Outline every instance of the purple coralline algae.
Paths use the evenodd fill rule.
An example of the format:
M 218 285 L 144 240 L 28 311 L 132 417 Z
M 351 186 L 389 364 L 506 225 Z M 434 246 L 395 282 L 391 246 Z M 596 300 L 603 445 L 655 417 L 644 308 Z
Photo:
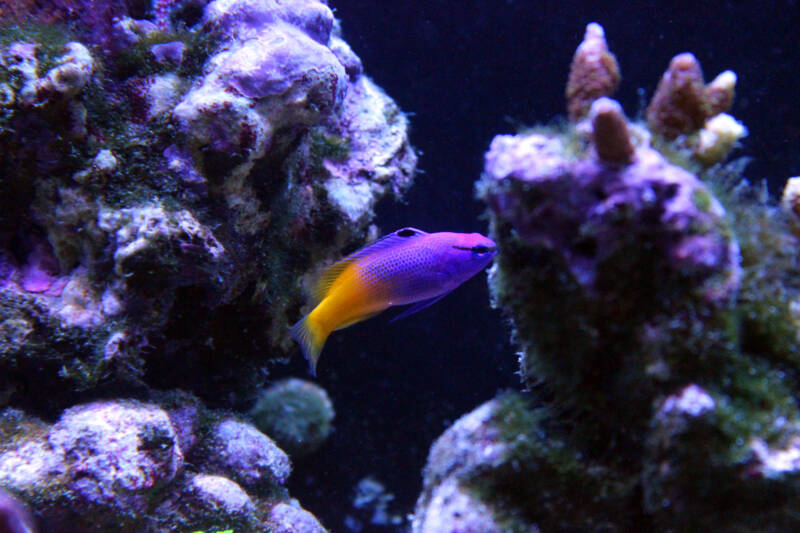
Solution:
M 174 115 L 192 143 L 219 151 L 243 153 L 246 163 L 264 156 L 269 147 L 280 142 L 276 135 L 296 136 L 296 131 L 317 124 L 340 103 L 347 89 L 347 78 L 344 67 L 327 45 L 333 24 L 333 15 L 326 6 L 318 2 L 298 2 L 290 6 L 245 0 L 217 0 L 206 7 L 205 24 L 209 29 L 221 29 L 225 39 L 220 52 L 209 58 L 205 68 L 207 73 L 184 97 L 174 110 Z
M 277 446 L 274 441 L 249 424 L 227 419 L 212 427 L 208 437 L 206 455 L 211 458 L 212 465 L 241 484 L 246 487 L 256 487 L 277 484 L 282 485 L 287 479 L 291 471 L 291 463 L 286 453 Z
M 29 23 L 0 29 L 0 184 L 4 192 L 0 218 L 0 408 L 59 421 L 51 428 L 43 423 L 4 451 L 6 486 L 24 502 L 48 502 L 32 508 L 36 518 L 62 532 L 97 515 L 99 523 L 131 524 L 129 530 L 166 530 L 236 526 L 252 531 L 268 523 L 293 528 L 292 518 L 323 528 L 304 511 L 269 514 L 275 503 L 290 501 L 282 486 L 291 471 L 287 455 L 270 438 L 236 418 L 206 417 L 204 403 L 243 412 L 268 381 L 267 363 L 293 354 L 287 327 L 302 315 L 304 280 L 316 266 L 356 247 L 375 231 L 373 207 L 382 198 L 399 198 L 412 183 L 417 157 L 409 142 L 407 115 L 364 74 L 360 59 L 343 39 L 333 13 L 324 1 L 158 0 L 147 11 L 155 20 L 136 19 L 126 3 L 62 0 L 49 7 L 26 1 L 0 5 L 2 16 Z M 200 397 L 172 413 L 155 390 L 187 390 Z M 106 425 L 95 427 L 79 416 L 88 412 Z M 112 444 L 104 431 L 125 437 Z
M 644 244 L 663 258 L 663 282 L 674 276 L 693 278 L 698 290 L 702 289 L 708 300 L 727 302 L 738 286 L 739 268 L 738 244 L 730 238 L 724 210 L 705 185 L 692 173 L 670 163 L 658 152 L 643 143 L 634 153 L 625 120 L 618 106 L 612 100 L 600 99 L 592 106 L 592 127 L 602 126 L 604 135 L 592 134 L 593 155 L 584 159 L 574 159 L 565 153 L 565 143 L 560 138 L 544 134 L 502 135 L 494 139 L 486 156 L 484 198 L 494 213 L 512 226 L 522 242 L 551 249 L 569 269 L 572 278 L 585 289 L 599 290 L 598 284 L 607 281 L 599 278 L 598 268 L 628 247 L 639 248 Z
M 276 505 L 271 509 L 268 520 L 269 530 L 275 533 L 325 533 L 326 531 L 311 513 L 291 503 L 280 503 Z
M 289 501 L 284 485 L 291 470 L 289 459 L 269 438 L 250 425 L 221 412 L 207 410 L 194 398 L 184 393 L 158 395 L 157 404 L 129 400 L 102 401 L 69 408 L 52 426 L 28 417 L 18 410 L 8 408 L 0 414 L 0 484 L 25 500 L 33 502 L 38 521 L 45 531 L 77 531 L 171 531 L 185 529 L 238 527 L 248 531 L 266 527 L 277 520 L 272 515 Z M 317 524 L 317 531 L 325 531 L 310 514 L 297 507 L 298 526 L 310 522 Z
M 491 143 L 477 192 L 489 207 L 492 237 L 498 244 L 498 256 L 489 276 L 493 303 L 511 319 L 520 353 L 520 375 L 539 408 L 514 393 L 502 395 L 459 420 L 432 446 L 414 519 L 413 531 L 700 531 L 779 531 L 797 528 L 800 485 L 800 412 L 795 396 L 800 360 L 800 292 L 793 281 L 798 247 L 791 186 L 784 195 L 785 213 L 741 178 L 741 163 L 717 164 L 735 144 L 717 145 L 716 157 L 708 159 L 697 150 L 704 131 L 732 103 L 732 72 L 705 86 L 693 56 L 677 58 L 650 105 L 663 120 L 667 102 L 684 102 L 683 90 L 697 94 L 704 112 L 678 133 L 627 120 L 619 104 L 599 93 L 581 118 L 557 129 L 537 128 L 514 135 L 498 135 Z

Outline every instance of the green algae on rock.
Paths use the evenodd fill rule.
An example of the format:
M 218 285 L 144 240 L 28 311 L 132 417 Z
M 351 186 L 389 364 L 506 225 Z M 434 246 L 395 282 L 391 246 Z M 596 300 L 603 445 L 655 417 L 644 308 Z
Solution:
M 279 446 L 293 457 L 298 457 L 312 453 L 321 447 L 331 432 L 334 415 L 333 405 L 326 391 L 315 383 L 295 378 L 289 378 L 272 384 L 262 391 L 250 412 L 254 425 L 277 442 Z
M 161 390 L 187 389 L 215 407 L 244 409 L 268 380 L 267 362 L 286 359 L 292 352 L 287 326 L 300 318 L 303 278 L 314 266 L 362 243 L 373 228 L 374 207 L 381 198 L 400 198 L 413 181 L 417 157 L 408 140 L 408 117 L 364 74 L 360 60 L 342 38 L 331 9 L 323 0 L 156 2 L 156 21 L 144 20 L 143 4 L 70 0 L 50 6 L 28 1 L 0 7 L 11 23 L 0 27 L 0 185 L 3 191 L 0 236 L 0 407 L 58 421 L 26 434 L 24 449 L 17 446 L 22 430 L 8 433 L 0 463 L 4 484 L 29 503 L 37 519 L 54 531 L 86 531 L 119 525 L 121 531 L 209 529 L 325 531 L 315 518 L 290 501 L 282 485 L 290 471 L 288 457 L 268 438 L 246 423 L 209 414 L 198 400 L 174 409 L 183 416 L 210 417 L 190 429 L 167 418 Z M 91 413 L 124 436 L 126 449 L 110 447 L 80 414 Z M 73 440 L 83 431 L 93 435 L 82 444 L 47 441 L 55 429 L 68 427 L 57 434 Z M 62 451 L 91 454 L 83 473 Z M 124 459 L 117 480 L 99 464 Z M 18 464 L 42 490 L 13 477 Z M 54 469 L 48 485 L 37 465 Z
M 455 423 L 432 448 L 413 525 L 416 532 L 477 528 L 485 531 L 580 530 L 629 531 L 784 531 L 798 528 L 800 481 L 800 411 L 795 397 L 800 361 L 797 312 L 798 284 L 793 280 L 799 242 L 788 217 L 742 178 L 741 164 L 711 166 L 735 145 L 721 138 L 712 158 L 702 154 L 702 130 L 732 103 L 734 77 L 727 73 L 705 86 L 696 60 L 687 54 L 676 59 L 651 106 L 650 126 L 627 121 L 619 105 L 604 97 L 591 102 L 584 119 L 561 131 L 545 129 L 495 137 L 486 155 L 484 175 L 477 185 L 478 196 L 488 204 L 491 232 L 499 251 L 489 282 L 494 304 L 510 317 L 520 354 L 520 377 L 542 407 L 534 412 L 505 396 L 493 400 Z M 500 437 L 501 420 L 528 419 L 528 424 Z M 499 452 L 527 443 L 527 456 L 510 458 Z M 697 105 L 688 110 L 679 106 L 686 90 L 697 96 Z M 655 120 L 680 126 L 680 131 L 653 126 Z M 515 415 L 494 415 L 510 404 Z M 486 508 L 478 517 L 468 511 L 479 506 Z
M 13 351 L 47 355 L 46 380 L 67 393 L 76 380 L 86 389 L 99 384 L 191 388 L 209 398 L 220 398 L 220 388 L 253 390 L 265 380 L 259 369 L 267 360 L 285 358 L 291 348 L 286 327 L 297 319 L 302 301 L 302 277 L 316 264 L 362 242 L 374 216 L 373 207 L 381 197 L 400 197 L 412 182 L 417 157 L 409 143 L 407 117 L 362 71 L 361 62 L 340 36 L 330 7 L 319 1 L 280 3 L 216 0 L 191 20 L 181 3 L 160 3 L 161 25 L 128 17 L 123 4 L 115 4 L 113 25 L 77 0 L 71 12 L 85 13 L 87 19 L 63 31 L 58 23 L 67 13 L 57 10 L 38 22 L 35 9 L 27 26 L 0 28 L 0 152 L 4 206 L 0 213 L 0 289 L 5 299 L 24 307 L 33 301 L 50 320 L 31 321 L 15 314 L 1 316 Z M 23 393 L 11 382 L 29 371 L 16 357 L 0 358 L 12 402 Z M 82 342 L 28 344 L 54 335 L 60 327 Z M 242 318 L 237 326 L 247 335 L 229 335 L 229 315 Z M 13 328 L 21 319 L 52 332 Z M 175 368 L 208 368 L 196 375 L 173 372 Z M 105 338 L 129 339 L 106 350 Z M 60 374 L 71 379 L 58 386 Z

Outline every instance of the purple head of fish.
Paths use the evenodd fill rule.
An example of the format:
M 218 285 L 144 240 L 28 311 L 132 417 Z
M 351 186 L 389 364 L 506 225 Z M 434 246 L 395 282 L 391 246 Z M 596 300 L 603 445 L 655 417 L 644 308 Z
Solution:
M 441 233 L 440 245 L 445 247 L 443 257 L 447 264 L 446 269 L 453 277 L 453 281 L 459 284 L 475 275 L 486 267 L 492 260 L 498 251 L 494 241 L 478 233 L 465 234 L 461 233 Z

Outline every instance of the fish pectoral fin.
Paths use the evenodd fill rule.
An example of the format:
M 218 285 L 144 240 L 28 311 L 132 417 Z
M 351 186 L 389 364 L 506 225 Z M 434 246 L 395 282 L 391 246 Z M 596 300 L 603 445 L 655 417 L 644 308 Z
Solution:
M 423 300 L 412 305 L 406 309 L 401 313 L 390 320 L 390 322 L 394 322 L 401 319 L 413 314 L 427 307 L 432 305 L 440 300 L 452 291 L 448 291 L 440 295 L 427 299 Z

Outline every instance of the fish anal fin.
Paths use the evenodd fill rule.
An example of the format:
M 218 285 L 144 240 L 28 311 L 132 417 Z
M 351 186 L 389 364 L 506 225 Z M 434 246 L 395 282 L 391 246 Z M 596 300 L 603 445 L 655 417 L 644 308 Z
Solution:
M 434 304 L 446 296 L 450 291 L 444 293 L 437 296 L 420 301 L 412 305 L 407 308 L 401 313 L 390 320 L 390 322 L 394 322 L 401 319 L 411 315 L 417 312 Z

